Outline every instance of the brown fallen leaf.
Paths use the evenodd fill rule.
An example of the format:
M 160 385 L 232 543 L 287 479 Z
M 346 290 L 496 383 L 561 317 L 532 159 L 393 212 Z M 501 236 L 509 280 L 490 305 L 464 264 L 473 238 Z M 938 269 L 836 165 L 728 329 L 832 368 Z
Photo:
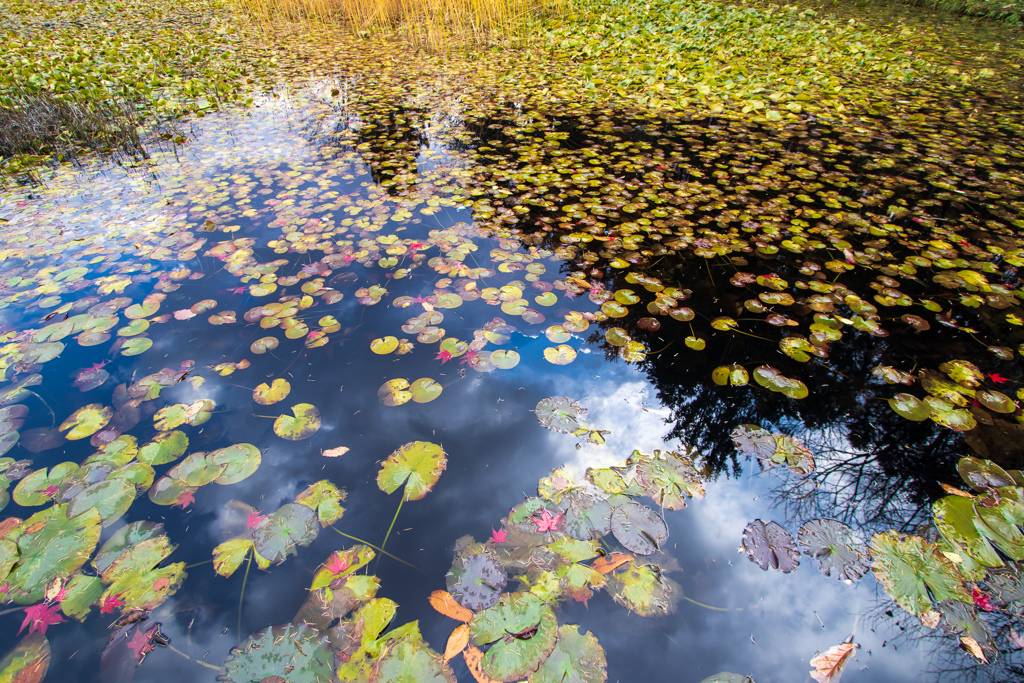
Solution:
M 839 683 L 843 668 L 858 645 L 852 642 L 847 642 L 832 647 L 824 653 L 820 653 L 810 661 L 810 665 L 815 668 L 810 673 L 811 677 L 819 683 Z
M 967 498 L 975 498 L 975 496 L 967 492 L 944 483 L 940 482 L 940 486 L 949 494 Z
M 978 642 L 973 637 L 967 636 L 961 636 L 960 639 L 961 643 L 961 647 L 967 651 L 982 662 L 987 664 L 988 660 Z
M 613 553 L 607 556 L 597 558 L 590 566 L 593 570 L 603 574 L 607 574 L 624 564 L 636 558 L 627 554 L 617 553 Z
M 432 592 L 429 598 L 429 602 L 434 609 L 444 615 L 462 622 L 468 622 L 473 618 L 473 613 L 468 609 L 458 604 L 452 596 L 446 591 L 437 590 Z
M 481 661 L 483 657 L 483 652 L 475 646 L 471 645 L 463 652 L 463 656 L 469 670 L 478 683 L 499 683 L 488 676 L 481 668 Z
M 351 449 L 342 446 L 334 448 L 328 450 L 322 451 L 322 455 L 326 457 L 339 457 L 347 453 Z
M 456 627 L 450 635 L 447 642 L 443 658 L 446 663 L 455 656 L 462 652 L 468 644 L 470 633 L 469 625 L 464 623 Z

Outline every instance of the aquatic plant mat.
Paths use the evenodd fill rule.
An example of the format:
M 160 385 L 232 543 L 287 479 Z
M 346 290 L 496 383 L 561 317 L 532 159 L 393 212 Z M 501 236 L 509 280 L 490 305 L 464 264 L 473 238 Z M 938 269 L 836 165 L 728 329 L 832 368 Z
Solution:
M 265 65 L 212 99 L 214 70 L 195 77 L 190 96 L 174 78 L 137 99 L 151 120 L 179 126 L 168 148 L 145 129 L 148 156 L 35 166 L 32 177 L 8 175 L 0 195 L 0 673 L 4 680 L 435 681 L 837 681 L 1011 680 L 1024 664 L 1024 423 L 1024 288 L 1024 151 L 1015 48 L 982 41 L 949 51 L 950 35 L 816 17 L 802 10 L 675 3 L 642 4 L 647 28 L 613 4 L 580 5 L 580 19 L 537 24 L 548 51 L 522 43 L 443 52 L 296 24 L 202 55 Z M 196 3 L 231 36 L 239 28 L 224 7 Z M 806 47 L 770 41 L 783 27 L 822 60 L 808 67 Z

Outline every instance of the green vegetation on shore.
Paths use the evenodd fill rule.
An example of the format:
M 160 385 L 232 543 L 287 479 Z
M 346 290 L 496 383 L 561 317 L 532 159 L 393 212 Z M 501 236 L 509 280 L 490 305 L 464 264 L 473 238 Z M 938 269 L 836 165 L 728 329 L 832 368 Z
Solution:
M 523 16 L 510 35 L 451 33 L 447 43 L 434 35 L 430 51 L 405 28 L 413 19 L 396 15 L 367 32 L 375 13 L 363 7 L 363 21 L 290 21 L 287 11 L 273 23 L 254 21 L 253 13 L 224 0 L 89 0 L 85 2 L 0 0 L 0 154 L 9 172 L 46 157 L 18 156 L 33 148 L 39 156 L 116 147 L 154 124 L 206 112 L 247 97 L 258 89 L 315 76 L 350 77 L 363 98 L 388 101 L 412 88 L 423 98 L 457 94 L 471 110 L 501 99 L 745 116 L 771 122 L 802 116 L 849 116 L 854 110 L 919 96 L 932 103 L 980 88 L 1002 98 L 1020 87 L 1022 51 L 1018 29 L 985 24 L 974 33 L 962 24 L 931 23 L 925 32 L 911 12 L 861 20 L 858 8 L 835 14 L 833 6 L 813 8 L 757 2 L 744 5 L 688 0 L 575 0 L 569 12 Z M 464 3 L 469 18 L 475 6 L 498 7 L 497 3 Z M 265 17 L 271 3 L 261 3 Z

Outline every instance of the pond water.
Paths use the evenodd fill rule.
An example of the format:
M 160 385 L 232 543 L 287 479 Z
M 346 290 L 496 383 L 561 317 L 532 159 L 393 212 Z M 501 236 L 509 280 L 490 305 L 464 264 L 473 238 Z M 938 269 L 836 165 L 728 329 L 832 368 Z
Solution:
M 868 567 L 866 543 L 888 530 L 942 540 L 928 525 L 943 483 L 967 491 L 956 465 L 965 456 L 997 461 L 1012 479 L 1003 500 L 1020 484 L 1021 288 L 1021 138 L 1009 123 L 949 145 L 941 121 L 906 128 L 881 116 L 844 124 L 811 118 L 769 130 L 726 120 L 649 119 L 613 111 L 536 112 L 513 105 L 484 119 L 450 110 L 360 108 L 327 82 L 195 121 L 185 145 L 152 146 L 150 159 L 59 170 L 40 185 L 8 186 L 1 195 L 4 471 L 0 636 L 9 650 L 31 629 L 46 631 L 50 675 L 79 681 L 314 680 L 362 657 L 378 632 L 351 624 L 339 604 L 380 578 L 376 596 L 397 603 L 391 628 L 413 621 L 437 653 L 460 623 L 430 607 L 431 592 L 448 590 L 479 613 L 503 592 L 499 638 L 472 622 L 496 673 L 534 667 L 554 625 L 522 613 L 542 609 L 601 643 L 610 681 L 700 681 L 724 670 L 764 682 L 810 680 L 811 659 L 852 637 L 856 644 L 844 681 L 1009 680 L 1024 662 L 1007 637 L 1018 621 L 1020 585 L 1011 561 L 1002 583 L 952 545 L 918 552 L 920 575 L 950 577 L 968 597 L 943 604 L 937 586 L 899 576 L 888 594 Z M 398 680 L 405 665 L 415 680 L 432 680 L 417 640 L 409 635 L 384 645 L 374 680 Z M 814 545 L 807 522 L 821 520 L 839 536 L 830 577 L 810 555 L 787 551 L 786 533 Z M 603 680 L 594 645 L 564 629 L 555 653 L 582 668 L 564 680 Z M 250 635 L 296 620 L 292 627 L 231 655 Z M 152 611 L 147 621 L 107 629 L 132 606 Z M 342 553 L 362 542 L 384 549 L 367 563 Z M 930 605 L 916 616 L 896 603 L 917 590 Z M 156 621 L 170 646 L 148 648 Z M 472 679 L 460 654 L 447 675 Z M 408 473 L 422 484 L 399 507 Z M 776 523 L 757 546 L 757 520 Z M 1013 532 L 1003 529 L 1001 551 L 1013 553 Z M 270 566 L 251 562 L 253 541 Z M 530 680 L 560 680 L 544 668 Z M 380 488 L 398 470 L 390 496 Z

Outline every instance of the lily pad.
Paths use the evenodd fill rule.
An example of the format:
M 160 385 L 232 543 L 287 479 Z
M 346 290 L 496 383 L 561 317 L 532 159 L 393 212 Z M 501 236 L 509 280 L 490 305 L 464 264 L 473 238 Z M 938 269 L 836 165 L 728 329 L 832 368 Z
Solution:
M 287 440 L 298 441 L 310 437 L 320 428 L 321 418 L 319 410 L 311 404 L 305 403 L 298 403 L 291 408 L 294 416 L 282 415 L 275 420 L 273 430 L 278 436 Z
M 538 670 L 554 648 L 557 637 L 557 623 L 553 610 L 532 593 L 504 593 L 495 606 L 477 613 L 470 623 L 472 642 L 478 646 L 491 644 L 481 662 L 481 667 L 488 676 L 499 681 L 517 681 Z
M 869 570 L 870 554 L 867 545 L 848 525 L 833 519 L 816 519 L 805 523 L 798 532 L 797 540 L 804 553 L 818 561 L 819 568 L 825 576 L 832 576 L 841 580 L 858 580 Z
M 232 650 L 225 661 L 218 679 L 226 683 L 251 683 L 255 681 L 287 681 L 291 683 L 334 683 L 333 653 L 326 641 L 316 630 L 304 624 L 287 624 L 266 629 L 249 638 L 239 647 Z
M 126 525 L 114 532 L 98 551 L 92 561 L 93 566 L 100 575 L 126 550 L 147 540 L 165 535 L 163 524 L 146 521 L 137 521 Z
M 132 545 L 119 555 L 101 575 L 102 581 L 108 585 L 104 593 L 105 599 L 116 595 L 123 603 L 123 609 L 129 610 L 134 608 L 152 610 L 161 604 L 177 590 L 186 577 L 184 561 L 164 566 L 163 562 L 176 548 L 165 535 L 161 534 Z
M 290 554 L 297 554 L 297 546 L 308 546 L 318 535 L 319 527 L 316 515 L 309 507 L 296 503 L 290 503 L 283 506 L 270 516 L 267 522 L 254 531 L 253 536 L 257 552 L 272 563 L 282 563 Z
M 442 385 L 433 379 L 424 377 L 416 380 L 409 386 L 409 392 L 413 401 L 417 403 L 427 403 L 439 397 L 443 389 Z
M 558 628 L 558 641 L 553 651 L 537 671 L 528 677 L 528 683 L 603 683 L 607 678 L 605 653 L 596 639 L 589 631 L 581 635 L 577 625 L 563 625 Z
M 410 384 L 405 378 L 397 378 L 386 381 L 378 390 L 377 395 L 380 402 L 384 405 L 390 407 L 395 407 L 406 403 L 412 399 L 412 394 L 409 390 Z
M 915 396 L 905 393 L 900 393 L 887 400 L 893 411 L 905 418 L 914 421 L 922 421 L 927 419 L 932 411 L 927 404 Z
M 97 403 L 84 406 L 76 411 L 59 425 L 59 431 L 63 432 L 69 430 L 65 437 L 70 440 L 76 440 L 88 437 L 100 430 L 108 423 L 113 415 L 113 410 L 109 407 Z
M 661 516 L 647 506 L 634 502 L 628 502 L 614 508 L 611 517 L 611 530 L 617 540 L 630 551 L 640 555 L 651 555 L 662 547 L 668 536 L 668 528 Z
M 636 479 L 645 490 L 646 494 L 662 507 L 673 510 L 685 508 L 686 499 L 691 497 L 700 498 L 704 497 L 704 488 L 699 474 L 693 464 L 693 456 L 700 454 L 688 448 L 681 454 L 673 451 L 665 452 L 656 449 L 652 455 L 646 455 L 634 450 L 628 461 L 636 466 Z
M 221 485 L 229 485 L 241 482 L 256 472 L 261 463 L 261 452 L 256 446 L 246 443 L 237 444 L 211 452 L 206 456 L 206 460 L 215 467 L 221 468 L 221 473 L 212 481 Z
M 41 633 L 35 632 L 25 637 L 10 651 L 0 661 L 0 681 L 15 683 L 41 683 L 46 675 L 50 661 L 51 655 L 50 645 L 46 637 Z
M 761 519 L 756 519 L 744 528 L 743 541 L 743 547 L 749 559 L 765 570 L 769 568 L 778 569 L 785 573 L 795 570 L 799 564 L 799 552 L 793 539 L 789 532 L 775 522 L 764 523 Z
M 155 436 L 152 441 L 142 446 L 139 450 L 137 457 L 139 461 L 154 466 L 172 462 L 184 454 L 188 447 L 189 440 L 185 433 L 177 430 L 167 432 L 163 432 Z
M 676 582 L 666 576 L 658 567 L 651 565 L 642 565 L 635 562 L 629 562 L 619 571 L 615 572 L 608 577 L 608 589 L 614 600 L 640 616 L 648 617 L 663 616 L 673 613 L 683 590 Z
M 904 536 L 893 530 L 873 535 L 871 546 L 873 574 L 889 595 L 901 607 L 917 617 L 934 610 L 933 597 L 936 601 L 955 600 L 971 604 L 972 598 L 966 587 L 964 578 L 954 563 L 942 554 L 935 545 L 918 536 Z
M 446 577 L 448 591 L 460 605 L 474 611 L 490 608 L 497 603 L 506 585 L 506 572 L 497 559 L 488 552 L 457 555 Z
M 40 601 L 50 583 L 56 578 L 67 578 L 87 561 L 98 543 L 101 529 L 99 512 L 92 508 L 78 517 L 67 518 L 65 505 L 54 505 L 32 516 L 23 523 L 23 528 L 32 530 L 22 534 L 17 540 L 19 559 L 6 579 L 17 591 L 11 591 L 16 602 L 24 604 Z
M 377 476 L 378 487 L 387 494 L 392 493 L 404 484 L 404 501 L 421 500 L 433 487 L 446 467 L 446 454 L 440 446 L 429 442 L 415 441 L 404 445 L 392 453 L 384 462 Z
M 420 683 L 456 683 L 456 678 L 451 668 L 444 661 L 441 655 L 430 649 L 417 628 L 404 633 L 400 637 L 388 639 L 379 656 L 373 664 L 369 679 L 371 683 L 385 683 L 405 681 Z
M 573 489 L 562 498 L 560 505 L 565 511 L 565 521 L 564 530 L 571 538 L 587 541 L 606 535 L 611 531 L 611 521 L 612 509 L 608 502 L 603 498 L 580 489 Z
M 566 344 L 562 344 L 556 347 L 549 347 L 544 350 L 543 354 L 545 359 L 549 362 L 556 365 L 566 365 L 574 361 L 577 356 L 577 351 L 572 347 Z
M 256 403 L 263 405 L 270 405 L 285 399 L 290 392 L 291 388 L 290 382 L 282 378 L 277 378 L 269 385 L 265 382 L 258 385 L 253 392 L 253 397 Z
M 88 486 L 74 497 L 69 503 L 67 513 L 70 517 L 79 515 L 91 509 L 98 510 L 103 527 L 108 526 L 119 519 L 126 513 L 134 501 L 137 493 L 135 485 L 123 479 L 114 477 Z
M 581 427 L 581 419 L 586 417 L 587 409 L 574 400 L 564 396 L 554 396 L 540 400 L 534 410 L 539 422 L 547 428 L 560 433 L 572 433 Z

